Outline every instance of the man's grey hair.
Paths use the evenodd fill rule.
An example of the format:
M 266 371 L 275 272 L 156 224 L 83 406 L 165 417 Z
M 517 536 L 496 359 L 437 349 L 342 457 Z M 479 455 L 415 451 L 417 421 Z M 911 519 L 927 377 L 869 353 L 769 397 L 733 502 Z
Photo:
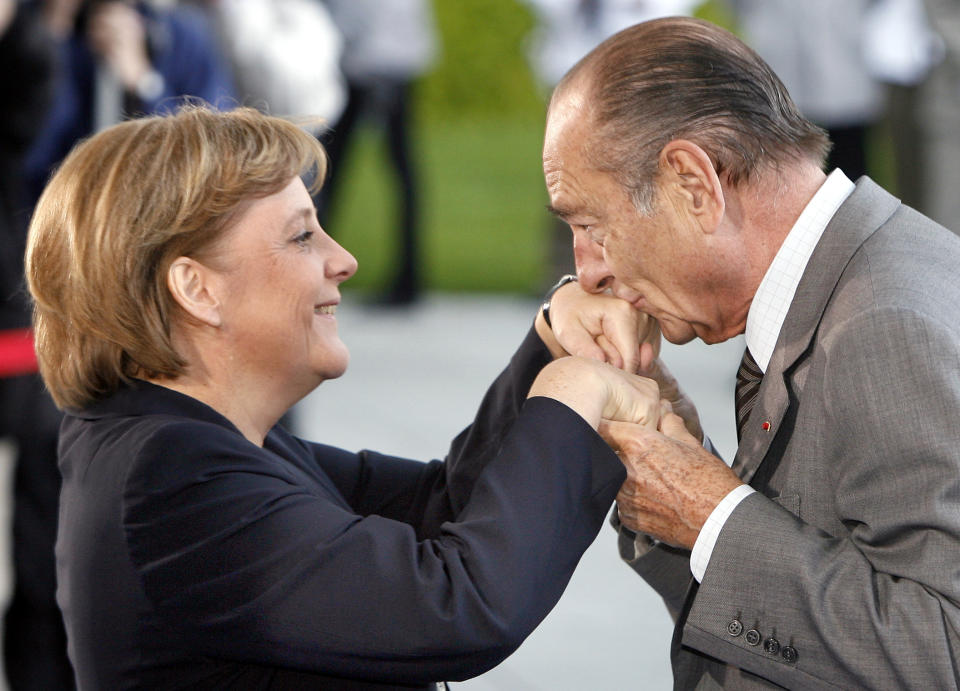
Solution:
M 669 141 L 682 138 L 693 141 L 707 152 L 718 174 L 733 186 L 753 179 L 761 169 L 778 169 L 781 165 L 808 159 L 822 168 L 831 145 L 826 133 L 801 115 L 781 81 L 761 58 L 732 34 L 706 21 L 676 16 L 642 23 L 621 31 L 602 43 L 575 66 L 558 85 L 554 93 L 554 101 L 571 87 L 580 88 L 594 126 L 591 141 L 584 143 L 597 168 L 614 174 L 631 196 L 640 213 L 652 214 L 655 204 L 655 183 L 659 170 L 659 154 Z

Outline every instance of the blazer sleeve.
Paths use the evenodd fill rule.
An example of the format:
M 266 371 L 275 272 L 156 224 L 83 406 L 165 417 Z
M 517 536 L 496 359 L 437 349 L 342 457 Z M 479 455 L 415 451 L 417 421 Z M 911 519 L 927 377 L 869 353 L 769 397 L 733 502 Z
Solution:
M 804 521 L 804 505 L 792 512 L 758 493 L 743 500 L 723 528 L 688 618 L 683 643 L 787 687 L 898 688 L 957 688 L 960 653 L 960 446 L 956 432 L 960 411 L 960 339 L 956 326 L 901 307 L 866 310 L 825 336 L 822 448 L 806 450 L 808 465 L 820 464 L 820 483 L 836 511 L 836 529 L 824 530 Z M 761 643 L 752 646 L 726 628 L 734 618 L 761 632 Z M 800 655 L 791 663 L 780 652 L 787 645 Z
M 506 437 L 519 417 L 531 385 L 540 370 L 553 359 L 532 327 L 509 363 L 488 389 L 471 424 L 453 440 L 444 462 L 433 461 L 425 464 L 366 451 L 356 454 L 335 453 L 328 447 L 312 445 L 313 452 L 355 510 L 360 515 L 376 514 L 409 523 L 421 538 L 437 537 L 443 523 L 454 519 L 464 508 L 480 475 L 501 450 Z
M 290 463 L 278 463 L 234 434 L 206 437 L 184 423 L 163 427 L 138 455 L 127 481 L 123 517 L 131 557 L 162 625 L 200 655 L 347 677 L 411 684 L 473 676 L 495 666 L 521 643 L 558 600 L 583 552 L 593 540 L 626 473 L 612 451 L 577 414 L 550 398 L 528 399 L 497 450 L 482 469 L 457 519 L 442 524 L 433 539 L 419 539 L 410 524 L 377 515 L 360 516 L 345 504 L 297 480 Z

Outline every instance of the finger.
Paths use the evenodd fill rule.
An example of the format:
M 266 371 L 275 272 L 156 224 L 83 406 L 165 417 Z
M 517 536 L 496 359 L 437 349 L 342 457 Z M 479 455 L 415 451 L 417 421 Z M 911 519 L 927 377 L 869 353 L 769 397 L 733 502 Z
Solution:
M 659 403 L 660 417 L 661 422 L 665 416 L 673 413 L 673 408 L 671 402 L 665 399 L 661 399 Z
M 597 431 L 598 433 L 611 448 L 619 455 L 621 448 L 619 441 L 620 440 L 611 429 L 612 426 L 624 424 L 607 420 L 601 420 L 598 426 Z
M 668 437 L 687 444 L 700 445 L 696 438 L 691 435 L 681 417 L 671 412 L 669 412 L 661 416 L 659 430 L 663 434 Z
M 606 363 L 606 352 L 595 341 L 590 332 L 578 323 L 575 328 L 566 328 L 561 331 L 555 328 L 554 332 L 561 346 L 570 354 Z
M 637 312 L 631 307 L 621 316 L 607 316 L 602 320 L 601 327 L 603 331 L 603 336 L 616 348 L 622 359 L 622 363 L 619 367 L 631 373 L 636 372 L 640 363 L 640 337 L 637 330 Z
M 617 508 L 618 518 L 621 524 L 629 528 L 635 524 L 636 519 L 634 515 L 618 502 Z
M 611 341 L 605 335 L 601 334 L 595 338 L 596 344 L 603 350 L 606 362 L 619 369 L 623 369 L 623 359 L 620 353 Z
M 609 420 L 601 420 L 597 430 L 600 435 L 615 452 L 622 454 L 625 448 L 635 449 L 642 445 L 649 433 L 645 428 L 638 424 L 634 423 Z
M 639 360 L 636 372 L 655 378 L 657 368 L 656 366 L 659 348 L 647 342 L 640 344 L 639 353 Z
M 629 498 L 618 495 L 617 500 L 617 506 L 618 516 L 622 525 L 636 532 L 640 532 L 650 534 L 652 526 L 659 522 L 653 513 L 642 505 Z
M 661 332 L 658 321 L 649 315 L 641 314 L 641 320 L 638 332 L 639 340 L 644 344 L 650 345 L 653 353 L 654 358 L 659 356 L 662 339 Z

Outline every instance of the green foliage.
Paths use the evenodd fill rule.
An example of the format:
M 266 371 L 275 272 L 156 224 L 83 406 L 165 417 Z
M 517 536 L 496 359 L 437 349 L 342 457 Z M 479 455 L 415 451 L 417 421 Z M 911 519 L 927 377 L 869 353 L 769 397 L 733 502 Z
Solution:
M 433 0 L 442 45 L 436 66 L 417 85 L 415 111 L 417 123 L 413 148 L 421 177 L 421 265 L 426 285 L 430 290 L 539 293 L 547 281 L 550 220 L 544 208 L 547 199 L 540 165 L 545 103 L 527 63 L 526 45 L 535 21 L 529 9 L 517 0 Z M 381 289 L 390 281 L 397 252 L 397 197 L 392 173 L 385 164 L 387 150 L 380 134 L 369 127 L 359 132 L 348 160 L 328 230 L 359 259 L 360 270 L 345 288 L 370 293 Z M 722 0 L 710 0 L 697 11 L 700 16 L 729 27 L 731 23 Z
M 530 11 L 515 0 L 434 0 L 435 13 L 441 40 L 441 51 L 435 68 L 422 80 L 418 96 L 423 117 L 428 121 L 498 116 L 531 118 L 543 108 L 525 56 L 525 41 L 535 23 Z
M 440 122 L 419 127 L 415 147 L 420 174 L 422 211 L 420 265 L 429 290 L 538 293 L 544 284 L 548 221 L 545 205 L 547 201 L 540 163 L 542 123 L 513 118 L 454 123 Z M 343 183 L 327 230 L 358 258 L 360 269 L 345 287 L 370 293 L 385 288 L 393 273 L 398 241 L 396 187 L 385 165 L 386 149 L 381 133 L 369 128 L 360 132 L 346 164 Z
M 694 16 L 707 20 L 732 32 L 737 33 L 736 21 L 733 12 L 724 0 L 708 0 L 702 3 L 694 10 Z

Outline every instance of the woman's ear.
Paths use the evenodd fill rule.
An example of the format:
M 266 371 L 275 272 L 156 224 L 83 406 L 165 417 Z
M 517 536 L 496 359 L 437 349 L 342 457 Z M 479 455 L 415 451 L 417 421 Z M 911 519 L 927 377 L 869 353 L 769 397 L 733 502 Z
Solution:
M 662 150 L 660 156 L 660 165 L 661 173 L 666 173 L 665 182 L 669 181 L 675 200 L 679 202 L 693 218 L 697 218 L 704 232 L 712 233 L 717 229 L 723 216 L 725 208 L 725 199 L 721 183 L 709 155 L 698 145 L 688 140 L 671 140 Z
M 221 306 L 216 294 L 213 270 L 192 258 L 180 256 L 172 263 L 168 271 L 167 278 L 168 288 L 176 301 L 188 314 L 202 323 L 212 327 L 220 327 L 222 323 Z

